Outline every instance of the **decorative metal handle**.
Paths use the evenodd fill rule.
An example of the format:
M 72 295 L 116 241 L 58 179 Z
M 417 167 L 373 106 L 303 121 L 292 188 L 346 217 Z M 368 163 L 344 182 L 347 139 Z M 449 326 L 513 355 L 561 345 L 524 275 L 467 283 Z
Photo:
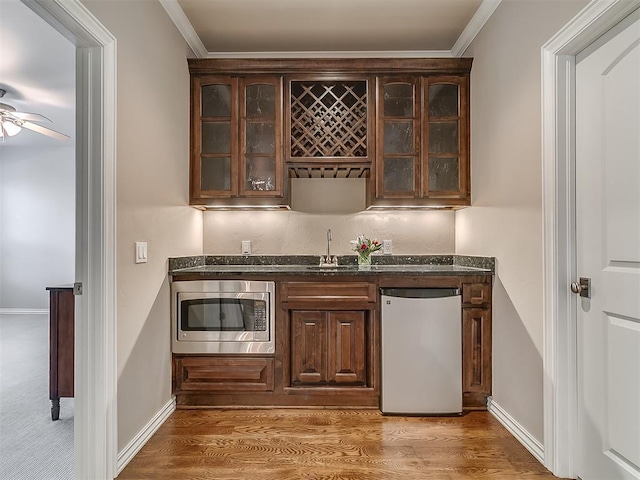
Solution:
M 572 293 L 578 294 L 582 297 L 587 298 L 591 298 L 591 279 L 584 277 L 580 277 L 579 282 L 572 282 L 570 286 Z

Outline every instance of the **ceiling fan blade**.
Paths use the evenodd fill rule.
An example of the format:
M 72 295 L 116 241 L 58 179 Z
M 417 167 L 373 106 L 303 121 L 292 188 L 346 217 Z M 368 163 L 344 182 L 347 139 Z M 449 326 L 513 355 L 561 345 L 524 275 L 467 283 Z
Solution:
M 25 121 L 20 124 L 24 128 L 29 129 L 38 133 L 46 135 L 50 137 L 62 140 L 71 138 L 67 135 L 60 133 L 48 128 L 32 123 L 28 121 Z
M 42 115 L 33 113 L 21 112 L 19 112 L 15 111 L 17 112 L 12 112 L 12 115 L 22 120 L 33 121 L 45 121 L 52 122 L 50 119 Z

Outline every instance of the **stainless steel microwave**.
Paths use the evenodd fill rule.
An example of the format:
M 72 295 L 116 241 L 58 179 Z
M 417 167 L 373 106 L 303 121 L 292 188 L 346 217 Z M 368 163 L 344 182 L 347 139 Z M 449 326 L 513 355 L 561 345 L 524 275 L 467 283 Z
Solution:
M 171 283 L 172 341 L 172 352 L 179 353 L 275 353 L 275 283 L 262 281 L 210 280 L 202 281 L 179 281 Z

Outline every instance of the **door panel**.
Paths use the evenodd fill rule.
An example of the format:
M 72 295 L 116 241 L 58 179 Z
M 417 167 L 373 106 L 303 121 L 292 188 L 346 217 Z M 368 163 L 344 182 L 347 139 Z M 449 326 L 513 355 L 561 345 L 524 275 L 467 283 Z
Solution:
M 355 311 L 353 312 L 328 312 L 329 326 L 329 342 L 330 346 L 329 359 L 329 381 L 340 384 L 365 385 L 365 311 Z
M 576 199 L 577 275 L 592 278 L 591 298 L 578 297 L 578 387 L 579 457 L 578 472 L 581 479 L 640 479 L 640 329 L 640 19 L 637 11 L 579 57 L 576 67 Z
M 327 379 L 326 367 L 327 337 L 327 321 L 325 312 L 317 311 L 292 311 L 292 363 L 291 380 L 293 385 L 302 384 L 313 384 L 326 383 Z

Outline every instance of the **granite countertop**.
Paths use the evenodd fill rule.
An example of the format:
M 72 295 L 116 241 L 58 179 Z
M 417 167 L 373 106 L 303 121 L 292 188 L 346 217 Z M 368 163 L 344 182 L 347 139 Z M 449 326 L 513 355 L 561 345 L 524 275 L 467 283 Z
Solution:
M 491 257 L 483 257 L 451 255 L 391 255 L 387 256 L 377 255 L 372 256 L 372 264 L 368 269 L 357 266 L 355 255 L 338 256 L 338 267 L 319 267 L 319 256 L 308 255 L 286 256 L 223 256 L 204 255 L 203 256 L 169 258 L 169 275 L 199 275 L 203 276 L 238 275 L 300 275 L 304 276 L 373 275 L 481 275 L 494 273 L 495 259 Z

